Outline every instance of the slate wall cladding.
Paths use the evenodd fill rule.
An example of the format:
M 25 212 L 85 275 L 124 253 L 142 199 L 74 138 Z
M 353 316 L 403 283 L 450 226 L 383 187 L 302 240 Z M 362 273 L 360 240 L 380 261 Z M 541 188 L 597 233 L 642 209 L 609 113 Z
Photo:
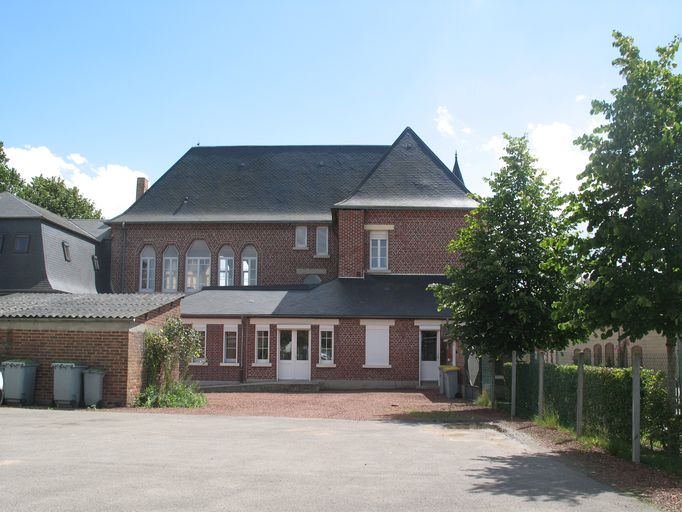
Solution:
M 41 404 L 50 404 L 53 397 L 53 372 L 51 363 L 57 360 L 75 360 L 82 361 L 90 367 L 102 368 L 106 370 L 103 391 L 103 402 L 105 406 L 117 406 L 132 405 L 136 396 L 141 390 L 143 378 L 143 351 L 144 329 L 161 326 L 169 316 L 180 316 L 179 301 L 149 313 L 146 318 L 142 317 L 137 319 L 135 328 L 129 330 L 124 322 L 116 322 L 121 326 L 114 329 L 109 322 L 107 327 L 97 330 L 97 322 L 68 319 L 68 326 L 60 330 L 58 321 L 51 321 L 49 327 L 41 328 L 39 323 L 32 319 L 23 319 L 12 324 L 22 328 L 0 329 L 0 339 L 6 339 L 5 345 L 6 349 L 5 355 L 9 358 L 26 358 L 38 361 L 36 388 L 36 403 Z M 78 323 L 89 330 L 78 330 Z
M 123 242 L 122 225 L 112 225 L 112 239 L 111 268 L 113 291 L 128 293 L 139 291 L 139 278 L 140 254 L 145 245 L 151 245 L 156 252 L 155 291 L 161 291 L 163 253 L 168 246 L 175 245 L 179 251 L 178 272 L 178 291 L 183 291 L 185 282 L 185 254 L 194 240 L 205 240 L 211 252 L 211 285 L 218 286 L 218 254 L 224 245 L 231 246 L 235 254 L 234 285 L 241 285 L 240 260 L 241 251 L 247 245 L 252 245 L 258 250 L 258 285 L 301 284 L 306 276 L 297 273 L 297 269 L 324 269 L 325 273 L 319 275 L 323 282 L 337 277 L 338 248 L 336 228 L 328 224 L 328 257 L 316 257 L 316 227 L 326 224 L 151 224 L 126 224 L 124 287 L 121 286 L 121 254 Z M 308 250 L 294 250 L 295 240 L 295 229 L 297 225 L 308 225 Z

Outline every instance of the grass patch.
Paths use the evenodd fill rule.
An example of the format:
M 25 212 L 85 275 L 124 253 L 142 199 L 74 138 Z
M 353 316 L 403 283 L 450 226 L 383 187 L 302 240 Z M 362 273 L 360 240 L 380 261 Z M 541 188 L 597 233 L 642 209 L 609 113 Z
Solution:
M 537 415 L 533 418 L 533 422 L 537 425 L 541 427 L 549 428 L 555 430 L 561 430 L 561 424 L 559 416 L 557 412 L 553 409 L 547 408 L 542 416 Z
M 492 402 L 488 393 L 487 389 L 483 389 L 483 390 L 474 403 L 475 405 L 483 407 L 490 407 L 492 406 Z
M 136 407 L 151 408 L 161 407 L 166 408 L 191 408 L 202 407 L 206 405 L 207 401 L 203 393 L 199 392 L 196 384 L 182 381 L 177 381 L 169 385 L 166 389 L 162 390 L 157 385 L 148 385 L 138 396 L 135 403 Z

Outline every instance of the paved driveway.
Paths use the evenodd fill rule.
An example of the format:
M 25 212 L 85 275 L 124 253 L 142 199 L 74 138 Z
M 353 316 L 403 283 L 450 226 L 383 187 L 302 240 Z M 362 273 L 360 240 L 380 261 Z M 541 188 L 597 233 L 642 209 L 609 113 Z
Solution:
M 228 511 L 409 511 L 568 510 L 577 507 L 586 511 L 654 510 L 633 498 L 622 496 L 551 457 L 493 430 L 452 428 L 437 425 L 317 419 L 164 415 L 79 411 L 28 410 L 0 408 L 0 510 L 20 511 L 99 510 Z

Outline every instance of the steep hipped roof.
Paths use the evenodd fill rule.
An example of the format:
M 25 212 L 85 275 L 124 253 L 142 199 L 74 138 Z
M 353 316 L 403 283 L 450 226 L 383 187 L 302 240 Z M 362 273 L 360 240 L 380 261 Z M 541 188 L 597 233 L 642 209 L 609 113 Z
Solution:
M 199 147 L 192 148 L 175 164 L 137 201 L 125 212 L 108 222 L 164 222 L 331 222 L 331 206 L 349 195 L 387 150 L 388 146 L 261 146 Z
M 110 238 L 111 234 L 111 227 L 104 223 L 104 221 L 97 219 L 70 219 L 70 221 L 88 233 L 99 241 Z
M 337 203 L 336 208 L 353 208 L 431 209 L 472 208 L 476 207 L 476 202 L 467 197 L 468 191 L 459 177 L 455 176 L 418 136 L 408 126 L 369 174 L 349 197 Z
M 41 219 L 83 237 L 92 240 L 96 239 L 91 234 L 74 223 L 67 219 L 31 203 L 8 192 L 0 192 L 0 219 Z
M 0 318 L 33 318 L 96 319 L 135 319 L 149 312 L 171 303 L 181 298 L 183 294 L 44 294 L 19 293 L 0 297 Z
M 206 289 L 183 299 L 181 306 L 182 317 L 239 316 L 308 317 L 327 318 L 345 317 L 356 318 L 405 318 L 444 319 L 449 317 L 449 310 L 438 312 L 434 294 L 425 289 L 430 283 L 443 283 L 445 279 L 442 275 L 376 275 L 358 279 L 347 279 L 339 278 L 315 287 L 274 288 L 241 287 Z

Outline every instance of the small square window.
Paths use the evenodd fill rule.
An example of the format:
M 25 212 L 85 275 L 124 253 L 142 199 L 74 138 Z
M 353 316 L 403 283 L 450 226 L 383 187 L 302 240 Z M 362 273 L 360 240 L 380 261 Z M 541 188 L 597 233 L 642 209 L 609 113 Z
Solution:
M 95 271 L 99 271 L 100 270 L 100 266 L 98 257 L 96 255 L 92 255 L 92 257 L 93 267 Z
M 307 249 L 307 226 L 297 226 L 295 233 L 295 249 Z
M 62 244 L 63 252 L 65 261 L 70 262 L 71 260 L 70 252 L 70 248 L 69 244 L 65 241 L 63 241 Z
M 16 234 L 14 242 L 14 253 L 28 253 L 30 244 L 30 235 L 24 234 Z

